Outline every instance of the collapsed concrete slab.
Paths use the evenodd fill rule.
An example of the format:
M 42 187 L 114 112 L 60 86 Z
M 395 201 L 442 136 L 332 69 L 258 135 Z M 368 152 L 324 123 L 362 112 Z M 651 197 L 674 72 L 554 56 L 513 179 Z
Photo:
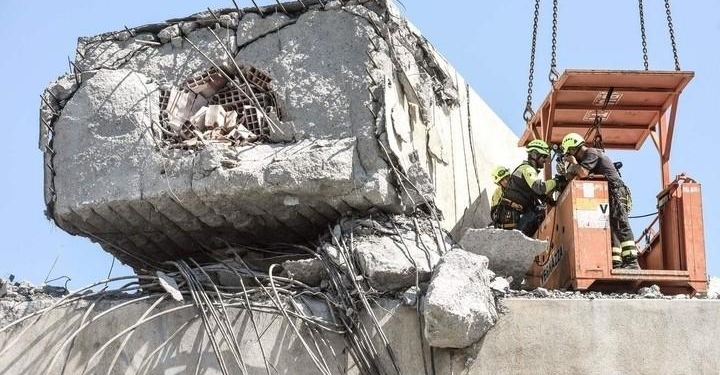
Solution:
M 519 231 L 488 228 L 467 230 L 460 241 L 460 245 L 467 251 L 487 257 L 489 261 L 489 266 L 497 275 L 506 276 L 512 276 L 513 280 L 510 286 L 517 288 L 522 285 L 522 281 L 537 255 L 546 249 L 548 245 L 547 241 L 537 240 L 526 236 Z
M 443 228 L 450 230 L 466 215 L 465 209 L 480 196 L 485 197 L 471 215 L 489 221 L 488 189 L 494 188 L 488 172 L 495 164 L 521 160 L 523 151 L 514 147 L 517 139 L 432 46 L 391 6 L 383 3 L 309 2 L 304 7 L 288 2 L 286 15 L 271 8 L 236 10 L 230 9 L 79 39 L 74 73 L 62 77 L 42 94 L 40 145 L 45 154 L 45 198 L 48 214 L 64 231 L 88 237 L 135 268 L 224 246 L 223 241 L 246 244 L 297 243 L 314 239 L 328 224 L 349 213 L 376 209 L 397 214 L 431 202 L 441 211 Z M 262 105 L 259 95 L 273 99 Z M 245 76 L 261 77 L 248 83 Z M 245 127 L 249 120 L 259 128 Z
M 443 255 L 436 269 L 429 287 L 423 309 L 423 316 L 425 324 L 424 336 L 430 346 L 444 348 L 464 348 L 478 341 L 497 321 L 498 316 L 493 295 L 489 287 L 488 261 L 486 257 L 470 253 L 460 249 L 455 249 Z

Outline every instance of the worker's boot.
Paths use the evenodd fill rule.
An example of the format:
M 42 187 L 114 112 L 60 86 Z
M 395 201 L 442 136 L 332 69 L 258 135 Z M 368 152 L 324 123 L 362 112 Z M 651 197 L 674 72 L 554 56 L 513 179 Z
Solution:
M 638 262 L 637 257 L 635 257 L 629 256 L 631 257 L 624 257 L 620 268 L 626 269 L 639 270 L 641 269 L 641 268 Z
M 634 240 L 630 240 L 621 243 L 621 248 L 622 264 L 620 268 L 637 270 L 641 269 L 639 264 L 637 260 L 638 252 Z

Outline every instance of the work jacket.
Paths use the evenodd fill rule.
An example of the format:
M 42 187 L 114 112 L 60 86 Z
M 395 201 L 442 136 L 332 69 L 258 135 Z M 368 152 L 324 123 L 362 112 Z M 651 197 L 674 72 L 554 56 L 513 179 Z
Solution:
M 508 184 L 504 191 L 503 197 L 516 205 L 520 206 L 519 211 L 524 212 L 528 212 L 545 200 L 546 194 L 550 193 L 556 187 L 556 180 L 544 180 L 538 177 L 539 170 L 535 168 L 526 161 L 517 167 L 509 177 L 510 179 Z

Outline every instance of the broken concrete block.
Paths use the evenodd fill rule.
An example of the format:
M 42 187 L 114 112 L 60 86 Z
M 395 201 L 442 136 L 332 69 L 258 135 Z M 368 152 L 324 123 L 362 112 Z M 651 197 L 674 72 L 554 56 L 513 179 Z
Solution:
M 156 274 L 158 278 L 158 281 L 161 287 L 169 294 L 170 294 L 173 299 L 177 301 L 183 301 L 183 297 L 175 280 L 163 272 L 161 271 L 157 271 Z
M 402 294 L 402 301 L 403 305 L 410 306 L 416 306 L 418 298 L 419 290 L 417 287 L 413 286 L 409 288 Z
M 289 278 L 299 281 L 310 286 L 318 286 L 323 278 L 327 278 L 327 272 L 321 260 L 316 258 L 311 258 L 309 259 L 283 261 L 282 266 Z
M 73 75 L 69 74 L 60 77 L 49 86 L 48 89 L 54 98 L 60 101 L 66 100 L 76 91 L 79 86 L 75 79 Z
M 444 255 L 437 266 L 428 290 L 423 309 L 425 324 L 424 336 L 430 346 L 446 348 L 464 348 L 479 340 L 497 322 L 497 312 L 493 296 L 489 286 L 489 279 L 487 271 L 488 261 L 486 257 L 478 255 L 459 249 L 453 249 Z
M 499 293 L 504 294 L 508 293 L 510 289 L 510 281 L 512 281 L 512 278 L 507 279 L 502 277 L 495 277 L 489 285 L 490 289 Z
M 468 229 L 460 241 L 460 245 L 466 250 L 473 253 L 485 256 L 489 259 L 491 269 L 497 274 L 503 276 L 512 276 L 513 280 L 511 284 L 514 288 L 519 288 L 536 255 L 547 249 L 548 242 L 530 238 L 516 230 L 509 230 L 489 228 L 481 229 Z
M 407 288 L 414 285 L 418 282 L 424 282 L 430 280 L 433 269 L 439 260 L 439 251 L 433 239 L 424 234 L 417 240 L 414 232 L 402 233 L 402 238 L 398 236 L 370 236 L 355 239 L 355 252 L 361 269 L 372 286 L 379 291 L 392 291 Z
M 389 34 L 376 32 L 385 28 L 385 2 L 348 5 L 348 9 L 327 11 L 314 7 L 292 11 L 290 16 L 277 12 L 261 16 L 247 11 L 235 30 L 219 28 L 211 18 L 178 24 L 188 43 L 159 44 L 151 34 L 144 44 L 99 36 L 80 39 L 78 47 L 85 57 L 77 62 L 82 72 L 97 71 L 94 77 L 84 80 L 53 124 L 55 154 L 46 168 L 46 202 L 55 206 L 49 213 L 65 231 L 92 238 L 94 234 L 102 234 L 106 249 L 134 267 L 144 266 L 133 253 L 159 262 L 197 253 L 203 245 L 223 246 L 213 239 L 219 234 L 235 244 L 301 243 L 314 240 L 331 223 L 350 212 L 362 214 L 377 210 L 389 213 L 406 212 L 426 203 L 402 201 L 403 189 L 415 189 L 395 179 L 393 169 L 397 156 L 416 158 L 416 166 L 426 170 L 410 171 L 421 197 L 430 198 L 443 214 L 441 225 L 446 230 L 454 227 L 465 205 L 493 183 L 483 172 L 483 164 L 496 165 L 515 153 L 517 138 L 474 93 L 416 29 L 399 17 L 393 19 Z M 166 119 L 160 115 L 161 91 L 158 86 L 184 88 L 189 79 L 210 71 L 214 63 L 229 73 L 235 62 L 242 66 L 243 75 L 265 95 L 260 104 L 243 97 L 233 102 L 233 108 L 244 111 L 247 104 L 253 105 L 242 121 L 245 128 L 261 141 L 252 145 L 234 138 L 232 143 L 211 142 L 228 134 L 196 134 L 191 123 L 177 123 L 181 136 L 146 131 Z M 187 94 L 174 93 L 168 112 L 187 120 L 200 108 L 192 90 Z M 275 119 L 256 112 L 272 109 L 289 130 L 268 137 L 267 122 Z M 387 143 L 391 120 L 402 135 L 400 156 Z M 433 126 L 438 134 L 435 141 L 443 160 L 428 154 L 428 129 Z M 457 90 L 458 107 L 441 100 L 435 87 Z M 211 25 L 236 54 L 228 54 L 207 26 Z M 283 203 L 289 192 L 298 197 L 299 205 L 288 206 Z M 197 163 L 202 153 L 220 158 L 211 163 Z M 431 191 L 456 193 L 428 196 Z M 387 115 L 385 108 L 392 108 L 396 116 Z M 163 39 L 176 33 L 169 28 Z
M 166 43 L 170 42 L 173 38 L 180 36 L 181 34 L 180 28 L 178 24 L 173 25 L 165 28 L 158 33 L 158 37 L 161 43 Z
M 652 285 L 653 286 L 640 288 L 638 291 L 638 295 L 639 295 L 644 298 L 650 299 L 654 299 L 663 298 L 664 295 L 662 294 L 659 286 L 654 284 Z
M 716 299 L 720 298 L 720 277 L 710 277 L 708 285 L 707 293 L 707 297 L 711 299 Z

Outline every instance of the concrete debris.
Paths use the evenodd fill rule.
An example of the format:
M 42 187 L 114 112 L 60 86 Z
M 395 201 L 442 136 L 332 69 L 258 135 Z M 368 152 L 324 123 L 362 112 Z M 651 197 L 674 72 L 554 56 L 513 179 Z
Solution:
M 547 249 L 548 242 L 527 237 L 519 231 L 488 228 L 483 229 L 468 229 L 460 241 L 460 245 L 466 250 L 473 253 L 485 256 L 489 259 L 491 269 L 497 274 L 503 276 L 513 276 L 512 288 L 519 288 L 536 255 Z
M 161 287 L 169 294 L 170 294 L 173 299 L 177 301 L 183 301 L 183 297 L 175 280 L 167 275 L 161 271 L 157 271 L 156 274 Z
M 7 300 L 13 300 L 18 302 L 51 297 L 61 297 L 68 294 L 68 290 L 64 287 L 45 284 L 38 287 L 27 281 L 12 282 L 13 277 L 7 279 L 0 278 L 0 298 Z
M 415 28 L 400 17 L 386 18 L 386 2 L 330 2 L 325 9 L 319 4 L 297 7 L 292 13 L 218 10 L 219 22 L 208 12 L 138 28 L 79 39 L 75 64 L 81 72 L 78 80 L 50 84 L 64 99 L 53 99 L 48 92 L 42 105 L 41 146 L 52 139 L 53 150 L 45 150 L 45 195 L 48 216 L 67 232 L 88 237 L 102 233 L 104 248 L 137 269 L 146 266 L 130 253 L 161 262 L 194 254 L 202 245 L 217 250 L 225 245 L 214 234 L 221 233 L 226 241 L 243 245 L 308 244 L 341 217 L 380 211 L 391 214 L 412 213 L 419 207 L 437 207 L 443 230 L 453 229 L 467 199 L 474 201 L 494 185 L 487 176 L 488 167 L 522 155 L 515 136 Z M 289 191 L 297 204 L 285 205 Z M 475 173 L 457 176 L 459 168 Z M 457 194 L 437 194 L 452 188 Z
M 503 298 L 510 299 L 518 298 L 525 299 L 643 299 L 650 298 L 671 300 L 669 299 L 691 299 L 695 300 L 702 299 L 711 299 L 711 297 L 698 294 L 691 297 L 685 294 L 679 294 L 674 296 L 661 294 L 658 289 L 652 287 L 642 288 L 637 293 L 625 292 L 618 292 L 606 293 L 595 291 L 586 291 L 548 290 L 544 289 L 540 292 L 539 288 L 533 291 L 510 289 Z
M 309 259 L 283 261 L 282 266 L 288 277 L 303 283 L 309 286 L 319 286 L 323 278 L 328 278 L 327 272 L 323 264 L 322 260 L 315 258 L 311 258 Z
M 540 287 L 532 291 L 533 294 L 539 297 L 543 298 L 547 298 L 551 296 L 551 294 L 547 289 Z
M 363 272 L 368 278 L 371 285 L 379 291 L 390 291 L 403 289 L 421 282 L 430 281 L 433 269 L 440 259 L 438 248 L 433 238 L 427 235 L 407 232 L 397 236 L 372 236 L 356 239 L 355 250 L 359 265 Z
M 487 271 L 488 260 L 485 256 L 476 255 L 460 249 L 454 249 L 443 256 L 435 271 L 427 293 L 423 310 L 423 315 L 425 322 L 424 336 L 430 346 L 446 348 L 461 348 L 469 346 L 481 338 L 496 323 L 498 316 L 493 295 L 489 287 L 490 282 Z
M 503 295 L 507 294 L 510 290 L 510 285 L 512 278 L 495 277 L 489 285 L 490 289 Z
M 269 128 L 275 126 L 279 120 L 277 99 L 268 74 L 251 66 L 239 66 L 239 72 L 234 68 L 221 68 L 213 67 L 205 71 L 195 73 L 184 82 L 183 86 L 160 90 L 160 124 L 163 128 L 162 137 L 167 147 L 188 149 L 204 145 L 208 142 L 217 142 L 239 146 L 265 138 L 270 134 Z M 274 118 L 278 120 L 274 122 L 268 117 L 268 113 L 273 113 Z
M 708 285 L 707 294 L 707 298 L 714 299 L 720 299 L 720 277 L 710 277 Z
M 409 288 L 402 294 L 402 301 L 403 305 L 410 306 L 416 306 L 418 299 L 418 295 L 420 291 L 417 287 L 413 286 Z
M 660 290 L 660 287 L 657 285 L 651 285 L 653 286 L 640 288 L 638 291 L 638 296 L 639 294 L 642 298 L 655 299 L 662 298 L 664 297 Z

